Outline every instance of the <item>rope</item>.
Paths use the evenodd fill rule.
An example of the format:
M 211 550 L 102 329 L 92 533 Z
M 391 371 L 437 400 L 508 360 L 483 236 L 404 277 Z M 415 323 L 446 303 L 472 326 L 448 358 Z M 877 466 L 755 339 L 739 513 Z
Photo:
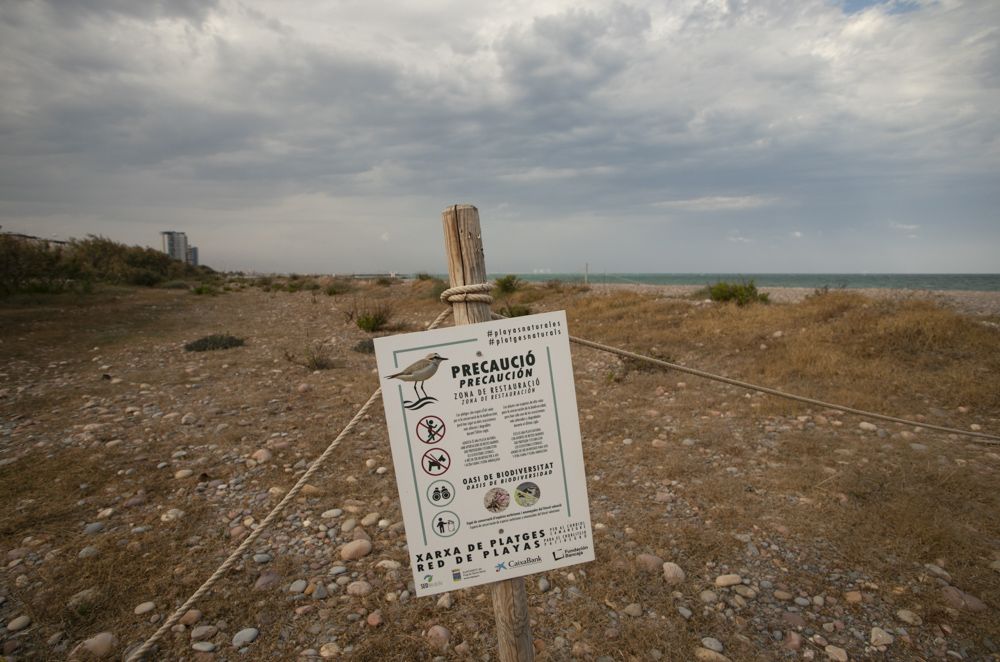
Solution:
M 585 346 L 621 356 L 631 358 L 692 375 L 788 399 L 854 414 L 859 416 L 907 425 L 915 426 L 943 432 L 977 438 L 976 443 L 991 445 L 1000 444 L 1000 436 L 974 431 L 969 431 L 904 419 L 823 401 L 816 399 L 789 393 L 772 388 L 761 386 L 672 363 L 583 339 L 570 336 L 570 341 Z M 493 315 L 496 319 L 503 316 Z
M 298 494 L 312 476 L 353 429 L 381 395 L 380 387 L 374 392 L 322 454 L 313 461 L 306 471 L 278 504 L 190 597 L 168 617 L 157 631 L 127 657 L 126 662 L 139 662 L 198 600 L 205 596 Z M 776 396 L 876 419 L 982 439 L 974 443 L 1000 444 L 1000 436 L 918 422 L 839 405 L 729 378 L 649 357 L 592 341 L 570 336 L 570 342 L 620 356 L 642 361 L 696 376 Z M 450 288 L 441 293 L 443 303 L 468 302 L 492 303 L 493 299 L 489 294 L 493 287 L 490 282 Z M 428 325 L 427 330 L 435 329 L 453 312 L 450 305 Z M 492 313 L 492 319 L 509 319 L 502 315 Z
M 126 662 L 139 662 L 197 601 L 206 595 L 212 588 L 240 558 L 243 554 L 262 534 L 273 521 L 282 513 L 284 509 L 299 493 L 311 477 L 328 458 L 377 400 L 381 394 L 381 387 L 374 392 L 322 454 L 314 460 L 288 493 L 200 587 L 179 607 L 170 616 L 153 635 L 127 657 Z M 484 297 L 492 301 L 488 294 L 481 293 L 492 288 L 488 283 L 454 288 L 445 291 L 441 296 L 448 295 L 447 301 L 484 301 Z M 428 326 L 428 330 L 436 328 L 452 313 L 451 307 L 445 310 Z

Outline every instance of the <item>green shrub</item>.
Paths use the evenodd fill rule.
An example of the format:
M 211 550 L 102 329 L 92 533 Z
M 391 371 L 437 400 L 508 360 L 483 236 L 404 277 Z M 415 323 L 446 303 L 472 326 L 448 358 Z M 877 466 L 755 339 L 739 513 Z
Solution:
M 191 292 L 196 295 L 204 295 L 215 296 L 219 294 L 219 292 L 216 288 L 211 285 L 206 283 L 202 283 L 193 288 L 192 288 Z
M 353 285 L 347 280 L 338 278 L 329 283 L 325 289 L 325 294 L 329 296 L 334 296 L 347 293 L 353 290 Z
M 380 286 L 387 287 L 399 282 L 398 278 L 394 278 L 385 276 L 381 276 L 376 279 L 375 283 Z
M 339 362 L 334 359 L 328 348 L 324 346 L 322 342 L 314 342 L 306 347 L 301 358 L 298 356 L 286 350 L 284 354 L 285 359 L 290 362 L 303 367 L 311 371 L 332 369 L 340 366 Z
M 416 280 L 421 281 L 436 280 L 436 278 L 425 272 L 420 272 L 415 275 Z
M 531 315 L 533 311 L 529 306 L 518 304 L 508 303 L 500 308 L 500 314 L 501 314 L 508 318 Z
M 230 335 L 224 334 L 213 334 L 188 343 L 183 347 L 187 351 L 192 351 L 197 352 L 227 349 L 244 345 L 244 339 Z
M 172 280 L 161 284 L 160 287 L 164 289 L 181 289 L 185 290 L 190 289 L 188 282 L 177 280 Z
M 375 350 L 373 338 L 366 338 L 356 343 L 352 348 L 353 351 L 365 354 L 374 354 Z
M 714 301 L 723 302 L 734 301 L 739 306 L 744 306 L 754 302 L 769 303 L 769 296 L 765 293 L 759 292 L 753 280 L 737 284 L 721 281 L 709 286 L 709 296 Z
M 519 277 L 513 274 L 510 274 L 497 279 L 494 284 L 496 291 L 501 294 L 511 294 L 522 288 L 525 283 Z
M 384 303 L 374 303 L 368 302 L 355 312 L 355 321 L 358 327 L 366 332 L 373 333 L 383 330 L 389 326 L 393 312 L 391 305 Z

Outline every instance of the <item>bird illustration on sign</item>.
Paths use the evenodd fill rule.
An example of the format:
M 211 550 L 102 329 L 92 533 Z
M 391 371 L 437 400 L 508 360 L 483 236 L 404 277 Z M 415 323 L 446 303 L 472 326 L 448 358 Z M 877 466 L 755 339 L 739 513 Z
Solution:
M 416 400 L 404 400 L 403 404 L 406 409 L 417 410 L 438 400 L 428 395 L 424 386 L 424 382 L 432 377 L 436 373 L 441 362 L 448 360 L 437 353 L 433 352 L 396 373 L 386 376 L 387 379 L 398 379 L 402 381 L 413 383 Z

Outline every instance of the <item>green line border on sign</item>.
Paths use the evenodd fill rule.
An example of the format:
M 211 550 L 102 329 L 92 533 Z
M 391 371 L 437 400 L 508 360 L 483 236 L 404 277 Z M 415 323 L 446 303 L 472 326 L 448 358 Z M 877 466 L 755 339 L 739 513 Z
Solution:
M 562 439 L 554 377 L 552 366 L 550 346 L 546 346 L 546 349 L 554 411 L 556 420 L 557 436 L 559 448 L 566 502 L 567 516 L 571 518 L 571 508 L 570 499 L 568 491 L 568 482 L 566 474 L 566 467 L 563 450 L 563 443 Z
M 420 491 L 417 482 L 411 440 L 409 433 L 409 426 L 406 414 L 406 410 L 403 404 L 402 386 L 398 385 L 398 392 L 401 410 L 403 418 L 411 470 L 414 486 L 418 512 L 420 519 L 423 544 L 427 546 L 427 541 L 426 534 L 422 512 Z
M 413 457 L 414 453 L 410 436 L 406 410 L 402 393 L 402 385 L 398 385 L 397 389 L 403 421 L 414 488 L 414 496 L 416 500 L 420 521 L 423 544 L 428 545 L 427 541 L 425 525 L 423 518 L 421 502 L 422 495 L 418 484 Z M 476 337 L 455 341 L 407 348 L 393 351 L 394 368 L 399 368 L 398 358 L 399 354 L 433 348 L 464 344 L 480 340 Z
M 402 349 L 393 351 L 394 367 L 398 368 L 398 354 L 428 349 L 432 348 L 448 346 L 478 341 L 478 338 L 471 338 L 462 340 L 445 343 L 441 343 Z

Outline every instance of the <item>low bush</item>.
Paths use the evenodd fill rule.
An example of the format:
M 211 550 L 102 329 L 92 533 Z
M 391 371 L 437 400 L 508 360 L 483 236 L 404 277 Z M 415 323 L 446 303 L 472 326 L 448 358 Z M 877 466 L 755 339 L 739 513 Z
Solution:
M 219 291 L 213 286 L 209 284 L 203 283 L 191 289 L 191 292 L 196 295 L 205 295 L 214 296 L 219 294 Z
M 494 283 L 494 287 L 499 294 L 512 294 L 522 288 L 525 282 L 513 273 L 499 278 Z
M 374 354 L 375 350 L 374 345 L 374 340 L 371 338 L 366 338 L 356 343 L 352 348 L 353 351 L 365 354 Z
M 330 350 L 321 342 L 314 342 L 306 347 L 301 357 L 286 350 L 283 355 L 287 361 L 305 368 L 311 371 L 324 370 L 340 367 L 339 362 L 334 359 Z
M 353 290 L 353 285 L 347 279 L 335 279 L 327 285 L 324 291 L 327 296 L 334 296 L 347 293 Z
M 769 303 L 769 296 L 765 293 L 759 292 L 753 280 L 741 283 L 732 283 L 721 281 L 707 287 L 709 295 L 713 301 L 722 302 L 734 301 L 739 306 L 744 306 L 754 302 Z
M 161 284 L 160 287 L 164 289 L 181 289 L 185 290 L 190 289 L 190 285 L 187 282 L 179 280 L 172 280 Z
M 391 305 L 381 302 L 364 302 L 360 304 L 355 300 L 353 308 L 348 314 L 348 318 L 353 320 L 360 329 L 369 333 L 374 333 L 386 329 L 390 324 L 393 312 Z
M 185 344 L 184 349 L 188 351 L 198 352 L 220 350 L 243 346 L 245 343 L 245 339 L 226 334 L 213 334 Z
M 530 315 L 533 313 L 532 309 L 526 305 L 508 303 L 500 307 L 500 313 L 506 317 L 510 318 L 515 317 Z

